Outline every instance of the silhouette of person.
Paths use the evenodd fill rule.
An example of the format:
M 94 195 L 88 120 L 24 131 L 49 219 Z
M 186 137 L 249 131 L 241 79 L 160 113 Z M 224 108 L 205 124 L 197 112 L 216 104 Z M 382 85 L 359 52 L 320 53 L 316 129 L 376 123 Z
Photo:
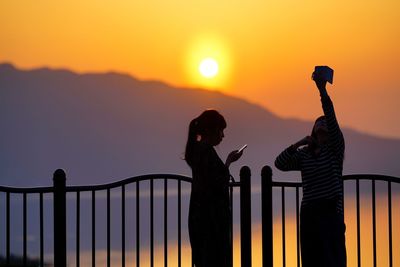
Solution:
M 314 73 L 314 79 L 320 94 L 324 115 L 316 119 L 311 135 L 303 138 L 280 153 L 275 161 L 275 166 L 282 171 L 290 171 L 294 170 L 301 171 L 303 190 L 300 217 L 300 236 L 302 267 L 346 267 L 345 227 L 343 209 L 343 186 L 342 173 L 345 147 L 344 138 L 337 121 L 332 102 L 326 90 L 326 82 L 321 75 Z
M 231 215 L 229 203 L 229 189 L 228 185 L 230 178 L 229 165 L 240 158 L 243 152 L 233 151 L 228 155 L 225 164 L 220 158 L 215 151 L 214 146 L 219 145 L 224 137 L 224 130 L 226 127 L 226 122 L 223 116 L 217 110 L 206 110 L 199 116 L 191 121 L 189 126 L 189 130 L 185 153 L 185 160 L 191 168 L 193 177 L 190 201 L 188 221 L 190 242 L 192 249 L 193 262 L 196 267 L 232 267 L 232 259 L 231 248 L 232 244 L 231 235 Z

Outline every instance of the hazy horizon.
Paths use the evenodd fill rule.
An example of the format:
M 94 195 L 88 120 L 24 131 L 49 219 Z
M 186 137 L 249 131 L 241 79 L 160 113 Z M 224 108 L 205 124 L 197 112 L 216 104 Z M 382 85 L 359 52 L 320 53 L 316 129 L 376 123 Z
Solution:
M 160 82 L 138 80 L 125 74 L 107 73 L 79 75 L 71 71 L 47 69 L 24 71 L 8 65 L 1 65 L 1 113 L 2 121 L 8 125 L 2 132 L 3 148 L 1 155 L 6 168 L 2 168 L 3 184 L 24 186 L 35 185 L 45 185 L 51 182 L 51 176 L 55 169 L 62 168 L 66 170 L 69 184 L 103 182 L 143 174 L 158 172 L 179 173 L 190 175 L 190 170 L 182 158 L 186 140 L 188 122 L 206 108 L 216 108 L 224 115 L 228 123 L 224 141 L 216 149 L 221 158 L 225 158 L 228 153 L 244 144 L 249 144 L 240 162 L 233 164 L 231 170 L 232 174 L 237 177 L 241 166 L 248 165 L 254 173 L 259 173 L 263 165 L 270 165 L 276 173 L 275 178 L 294 177 L 298 180 L 298 174 L 285 174 L 275 169 L 273 163 L 277 154 L 289 144 L 309 134 L 313 121 L 291 120 L 281 118 L 269 110 L 245 100 L 220 92 L 200 89 L 190 90 L 170 86 Z M 341 126 L 346 138 L 346 156 L 344 173 L 376 173 L 399 176 L 400 170 L 396 160 L 400 139 L 387 139 L 366 134 Z
M 143 82 L 157 82 L 180 89 L 195 90 L 208 90 L 214 92 L 218 92 L 224 95 L 235 97 L 254 105 L 258 105 L 277 116 L 283 119 L 292 119 L 304 121 L 314 121 L 315 117 L 306 117 L 301 115 L 301 113 L 297 112 L 293 114 L 281 113 L 277 110 L 274 110 L 270 105 L 266 105 L 254 99 L 252 99 L 242 95 L 232 94 L 228 91 L 220 90 L 217 88 L 208 88 L 207 86 L 203 87 L 194 85 L 190 86 L 186 86 L 182 85 L 178 86 L 165 80 L 150 78 L 138 78 L 135 74 L 120 70 L 109 69 L 97 70 L 77 70 L 72 68 L 60 66 L 38 65 L 39 66 L 22 67 L 10 61 L 0 62 L 3 65 L 10 65 L 19 70 L 24 71 L 30 71 L 43 69 L 47 69 L 57 71 L 65 71 L 80 75 L 94 75 L 109 74 L 111 73 L 121 75 L 127 75 L 136 80 Z M 369 135 L 390 139 L 400 139 L 400 133 L 388 133 L 379 129 L 375 129 L 362 127 L 358 127 L 357 124 L 352 124 L 339 122 L 344 128 L 348 128 Z M 313 101 L 316 106 L 316 109 L 320 109 L 316 92 Z M 340 102 L 339 105 L 335 104 L 335 106 L 339 106 L 335 111 L 341 116 L 341 111 L 336 110 L 340 109 Z M 333 87 L 332 91 L 328 90 L 331 95 L 337 95 Z M 319 116 L 321 112 L 315 114 L 315 116 Z M 314 86 L 312 83 L 310 87 Z
M 186 1 L 176 0 L 167 2 L 156 0 L 131 2 L 118 0 L 112 2 L 93 0 L 83 1 L 73 0 L 61 3 L 45 0 L 34 4 L 26 0 L 2 2 L 0 10 L 0 35 L 4 39 L 0 44 L 0 62 L 11 62 L 22 68 L 50 67 L 55 68 L 66 68 L 79 72 L 102 72 L 111 70 L 130 74 L 142 80 L 161 80 L 175 87 L 190 88 L 214 88 L 227 94 L 239 97 L 260 105 L 285 118 L 293 117 L 311 121 L 321 113 L 318 103 L 318 94 L 310 77 L 315 65 L 330 65 L 334 70 L 334 84 L 327 89 L 334 100 L 341 125 L 385 137 L 400 137 L 400 124 L 395 123 L 399 116 L 400 82 L 397 67 L 400 63 L 400 31 L 399 2 L 394 0 L 358 0 L 327 2 L 303 1 L 201 1 Z M 219 66 L 218 74 L 210 79 L 202 76 L 198 69 L 201 60 L 208 57 L 214 58 Z

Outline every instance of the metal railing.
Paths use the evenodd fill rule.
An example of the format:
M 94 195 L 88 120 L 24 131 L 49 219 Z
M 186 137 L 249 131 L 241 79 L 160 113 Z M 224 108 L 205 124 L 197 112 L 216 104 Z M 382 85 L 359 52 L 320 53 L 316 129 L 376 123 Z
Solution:
M 263 267 L 273 267 L 274 257 L 273 251 L 274 247 L 273 240 L 274 240 L 273 225 L 274 216 L 273 213 L 273 188 L 281 188 L 281 201 L 282 253 L 282 266 L 286 267 L 286 245 L 285 202 L 285 193 L 286 189 L 291 188 L 295 190 L 296 246 L 296 258 L 297 266 L 300 266 L 299 218 L 300 196 L 299 192 L 302 187 L 302 182 L 278 182 L 272 180 L 272 171 L 269 166 L 265 166 L 262 170 L 261 177 L 262 227 L 262 257 Z M 362 267 L 361 246 L 361 237 L 360 228 L 361 224 L 360 215 L 360 180 L 370 181 L 371 187 L 372 223 L 373 267 L 377 267 L 377 244 L 376 221 L 376 181 L 382 181 L 387 183 L 387 189 L 388 231 L 388 251 L 389 257 L 388 261 L 389 267 L 393 267 L 393 233 L 392 228 L 393 224 L 392 209 L 392 184 L 400 184 L 400 178 L 389 176 L 370 174 L 356 174 L 352 175 L 343 175 L 343 181 L 355 181 L 356 199 L 356 226 L 357 266 Z
M 182 215 L 182 189 L 183 183 L 190 185 L 192 179 L 186 176 L 171 174 L 153 174 L 134 177 L 108 184 L 88 186 L 66 186 L 66 176 L 64 170 L 57 170 L 53 176 L 54 187 L 26 188 L 17 188 L 0 186 L 0 193 L 4 195 L 4 210 L 0 212 L 4 214 L 5 238 L 5 258 L 7 266 L 13 257 L 10 243 L 17 237 L 11 236 L 11 221 L 10 217 L 11 209 L 11 195 L 16 194 L 22 196 L 22 252 L 23 266 L 27 266 L 28 258 L 28 250 L 27 246 L 28 238 L 28 196 L 37 194 L 39 199 L 39 260 L 40 266 L 46 266 L 44 258 L 45 231 L 44 222 L 44 197 L 51 194 L 53 203 L 54 247 L 54 266 L 61 267 L 66 267 L 67 261 L 67 194 L 74 195 L 76 200 L 75 215 L 75 265 L 79 267 L 81 263 L 80 257 L 82 210 L 81 196 L 85 193 L 90 195 L 90 219 L 85 223 L 91 222 L 90 228 L 91 258 L 92 266 L 96 267 L 96 209 L 96 197 L 99 191 L 106 191 L 106 265 L 111 267 L 111 240 L 112 236 L 111 213 L 111 190 L 119 190 L 121 195 L 120 204 L 121 222 L 118 228 L 120 239 L 120 250 L 121 265 L 124 267 L 133 263 L 140 267 L 140 252 L 142 248 L 140 239 L 141 223 L 140 219 L 141 197 L 148 197 L 150 210 L 150 219 L 149 226 L 150 238 L 148 247 L 150 256 L 150 267 L 154 266 L 155 250 L 155 217 L 154 213 L 155 181 L 161 181 L 163 205 L 162 211 L 164 266 L 168 266 L 168 211 L 169 189 L 168 182 L 172 180 L 177 182 L 177 223 L 176 227 L 177 231 L 177 266 L 182 266 L 182 222 L 187 220 Z M 280 203 L 282 243 L 282 266 L 287 266 L 286 227 L 286 210 L 287 200 L 286 193 L 289 189 L 295 191 L 295 198 L 296 264 L 300 266 L 299 218 L 302 184 L 298 182 L 278 182 L 272 180 L 272 171 L 269 166 L 265 166 L 261 173 L 262 256 L 262 266 L 272 267 L 274 263 L 274 207 L 280 207 L 274 204 L 273 189 L 281 190 L 278 198 Z M 392 184 L 400 185 L 400 179 L 395 177 L 379 175 L 361 174 L 343 176 L 344 182 L 350 181 L 355 183 L 356 223 L 357 267 L 362 267 L 360 203 L 360 181 L 365 180 L 370 184 L 372 212 L 372 249 L 373 267 L 377 266 L 376 181 L 386 183 L 387 204 L 388 216 L 387 220 L 388 234 L 388 266 L 393 267 L 393 237 Z M 240 171 L 240 182 L 230 182 L 231 208 L 233 204 L 233 190 L 237 187 L 240 191 L 240 241 L 241 267 L 252 267 L 251 216 L 251 173 L 249 167 L 243 167 Z M 127 238 L 126 212 L 127 186 L 132 185 L 136 196 L 134 217 L 136 221 L 135 226 L 136 260 L 127 262 L 126 248 Z M 141 187 L 145 182 L 149 184 L 149 195 L 142 196 Z
M 91 256 L 92 266 L 96 267 L 96 193 L 100 191 L 106 191 L 106 262 L 107 267 L 111 267 L 111 189 L 120 190 L 121 196 L 121 223 L 120 227 L 121 247 L 121 263 L 123 267 L 127 266 L 126 255 L 126 237 L 127 233 L 126 220 L 126 187 L 130 184 L 135 185 L 136 199 L 136 212 L 134 216 L 136 220 L 136 266 L 140 266 L 140 254 L 141 246 L 140 233 L 141 229 L 140 218 L 141 183 L 145 181 L 149 181 L 150 229 L 150 266 L 154 267 L 154 247 L 155 243 L 154 224 L 154 200 L 155 196 L 154 181 L 159 180 L 163 181 L 163 212 L 164 266 L 168 266 L 168 189 L 168 181 L 173 180 L 177 181 L 177 239 L 178 247 L 177 251 L 178 267 L 182 266 L 182 220 L 188 220 L 182 217 L 182 183 L 191 183 L 192 179 L 186 176 L 171 174 L 151 174 L 134 177 L 108 184 L 87 186 L 66 186 L 66 175 L 63 170 L 59 169 L 54 172 L 53 181 L 54 187 L 26 188 L 17 188 L 0 186 L 0 193 L 5 193 L 5 256 L 6 266 L 10 265 L 12 257 L 11 250 L 11 241 L 17 237 L 11 236 L 10 228 L 11 224 L 10 213 L 11 206 L 10 201 L 11 194 L 22 194 L 23 198 L 22 210 L 23 232 L 23 251 L 22 255 L 23 266 L 27 266 L 28 259 L 27 246 L 28 235 L 27 230 L 28 221 L 27 210 L 27 195 L 39 194 L 39 266 L 45 266 L 44 253 L 44 219 L 43 194 L 53 194 L 54 260 L 54 266 L 61 267 L 67 267 L 67 194 L 74 194 L 76 198 L 75 220 L 76 230 L 75 235 L 76 239 L 75 266 L 80 267 L 81 219 L 81 196 L 83 192 L 91 193 Z M 230 203 L 233 204 L 233 188 L 240 188 L 240 220 L 241 260 L 242 266 L 251 267 L 251 216 L 250 169 L 242 166 L 239 182 L 230 182 Z M 131 267 L 132 262 L 128 262 Z
M 6 266 L 10 266 L 12 257 L 11 252 L 11 239 L 16 237 L 11 237 L 11 222 L 10 218 L 11 210 L 11 203 L 10 205 L 11 194 L 15 194 L 22 195 L 23 199 L 22 217 L 23 225 L 23 233 L 22 237 L 23 249 L 22 262 L 23 266 L 26 266 L 28 261 L 27 254 L 27 199 L 28 195 L 37 194 L 39 195 L 39 213 L 40 223 L 39 240 L 40 244 L 39 249 L 39 258 L 40 266 L 44 266 L 44 236 L 43 217 L 44 211 L 43 204 L 44 194 L 53 193 L 54 187 L 28 188 L 18 188 L 6 187 L 0 186 L 0 192 L 5 192 L 5 237 L 5 255 Z

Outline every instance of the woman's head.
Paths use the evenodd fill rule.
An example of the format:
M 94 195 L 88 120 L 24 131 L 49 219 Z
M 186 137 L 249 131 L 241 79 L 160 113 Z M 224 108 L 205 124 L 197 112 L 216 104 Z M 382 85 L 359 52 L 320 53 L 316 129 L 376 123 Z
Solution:
M 311 135 L 315 140 L 319 140 L 322 138 L 320 137 L 325 137 L 327 134 L 328 130 L 326 122 L 326 118 L 325 116 L 321 116 L 317 118 L 315 122 L 312 130 Z
M 200 140 L 214 146 L 219 144 L 224 136 L 222 131 L 227 127 L 226 122 L 224 118 L 218 111 L 210 109 L 203 112 L 200 116 L 195 119 L 196 126 L 195 127 L 197 136 L 201 139 Z
M 189 130 L 188 139 L 186 147 L 185 156 L 186 161 L 190 160 L 193 146 L 196 142 L 200 141 L 204 142 L 213 146 L 218 145 L 222 140 L 224 136 L 223 131 L 226 127 L 226 122 L 224 118 L 218 111 L 211 109 L 204 111 L 197 117 L 192 120 L 189 126 Z

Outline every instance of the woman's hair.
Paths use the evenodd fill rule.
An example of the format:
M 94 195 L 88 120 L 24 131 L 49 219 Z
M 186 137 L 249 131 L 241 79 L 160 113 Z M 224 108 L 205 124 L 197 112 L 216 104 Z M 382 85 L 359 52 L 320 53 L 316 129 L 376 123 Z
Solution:
M 317 139 L 317 135 L 315 129 L 315 127 L 316 123 L 322 120 L 324 120 L 327 118 L 323 115 L 319 117 L 315 120 L 315 121 L 314 125 L 312 129 L 311 136 L 314 142 L 308 146 L 308 149 L 313 153 L 314 153 L 316 148 L 317 148 L 317 144 L 315 143 Z
M 322 116 L 318 117 L 315 121 L 311 134 L 311 138 L 312 137 L 315 139 L 317 139 L 317 137 L 315 129 L 315 124 L 320 121 L 322 120 L 326 120 L 326 118 L 323 114 Z
M 226 128 L 226 122 L 224 118 L 217 110 L 210 109 L 203 112 L 197 117 L 192 120 L 189 125 L 188 137 L 185 152 L 185 160 L 190 166 L 193 161 L 194 153 L 194 147 L 197 141 L 197 137 L 209 132 L 215 131 Z

